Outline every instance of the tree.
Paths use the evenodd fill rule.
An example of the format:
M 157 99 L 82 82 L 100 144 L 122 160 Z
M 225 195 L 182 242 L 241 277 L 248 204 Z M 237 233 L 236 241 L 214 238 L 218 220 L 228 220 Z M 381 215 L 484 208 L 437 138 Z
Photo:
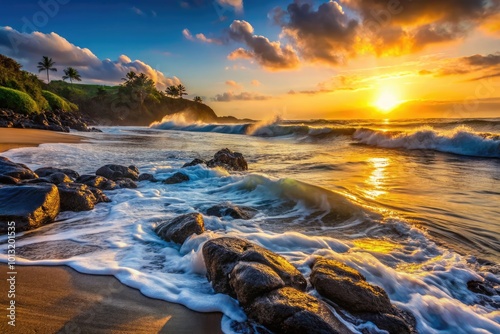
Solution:
M 178 86 L 177 84 L 178 95 L 182 100 L 183 96 L 184 95 L 188 95 L 186 91 L 186 87 L 181 84 L 179 84 Z
M 56 71 L 58 70 L 54 67 L 55 63 L 52 59 L 53 58 L 48 58 L 47 56 L 43 56 L 42 61 L 40 62 L 38 62 L 38 68 L 39 72 L 46 71 L 47 73 L 47 83 L 51 82 L 50 81 L 49 75 L 49 71 L 57 72 Z
M 71 84 L 74 81 L 72 80 L 81 81 L 81 77 L 79 73 L 76 69 L 72 67 L 68 67 L 68 68 L 64 70 L 65 75 L 62 78 L 63 80 L 70 79 Z
M 172 86 L 174 85 L 167 87 L 166 92 L 166 93 L 168 96 L 177 97 L 179 96 L 179 93 L 178 86 Z
M 131 83 L 136 77 L 137 79 L 137 74 L 133 71 L 131 71 L 126 74 L 125 78 L 122 78 L 123 81 L 126 81 L 125 85 L 126 84 Z
M 195 102 L 199 103 L 203 103 L 203 101 L 201 97 L 199 96 L 195 96 L 194 101 Z

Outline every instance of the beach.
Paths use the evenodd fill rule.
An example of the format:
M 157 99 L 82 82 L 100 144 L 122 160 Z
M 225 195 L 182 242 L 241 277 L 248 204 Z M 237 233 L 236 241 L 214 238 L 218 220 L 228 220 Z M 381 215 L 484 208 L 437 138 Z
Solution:
M 192 311 L 181 305 L 153 299 L 146 297 L 136 290 L 122 284 L 112 276 L 101 276 L 81 274 L 69 267 L 19 266 L 16 271 L 16 327 L 9 326 L 6 321 L 0 322 L 0 333 L 208 333 L 221 333 L 221 313 L 200 313 Z M 11 129 L 1 128 L 0 133 L 0 152 L 22 147 L 34 147 L 44 143 L 81 143 L 81 137 L 56 132 L 26 129 Z M 9 301 L 5 292 L 0 297 L 0 304 L 3 311 L 7 308 Z M 0 264 L 2 276 L 6 276 L 7 270 L 6 264 Z

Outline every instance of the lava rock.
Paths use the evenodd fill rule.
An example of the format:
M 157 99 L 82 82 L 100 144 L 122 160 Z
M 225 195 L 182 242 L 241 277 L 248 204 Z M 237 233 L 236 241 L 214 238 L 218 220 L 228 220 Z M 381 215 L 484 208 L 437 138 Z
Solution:
M 0 233 L 4 233 L 7 231 L 9 222 L 15 222 L 16 231 L 18 232 L 36 228 L 46 224 L 52 223 L 60 211 L 60 198 L 58 190 L 56 186 L 48 184 L 42 185 L 29 185 L 2 187 L 0 189 Z
M 123 188 L 134 189 L 138 188 L 138 186 L 136 182 L 129 178 L 123 178 L 119 179 L 116 179 L 116 184 L 119 188 Z
M 142 182 L 143 181 L 156 182 L 158 181 L 153 174 L 145 173 L 141 174 L 140 175 L 138 181 Z
M 38 178 L 38 175 L 35 173 L 25 165 L 20 163 L 15 163 L 4 157 L 0 157 L 0 175 L 9 176 L 18 179 L 24 180 L 29 179 L 33 179 Z
M 182 168 L 186 168 L 191 167 L 202 164 L 205 164 L 206 166 L 206 161 L 201 159 L 195 158 L 197 159 L 195 159 L 189 163 L 184 164 L 182 167 Z
M 230 274 L 239 262 L 253 262 L 263 264 L 269 267 L 284 281 L 285 285 L 293 287 L 304 291 L 308 283 L 299 271 L 283 257 L 264 248 L 241 239 L 228 237 L 224 237 L 210 240 L 203 245 L 203 254 L 207 270 L 207 277 L 216 292 L 228 294 L 235 298 L 237 297 L 236 293 L 230 284 Z
M 177 184 L 189 181 L 190 180 L 189 176 L 183 173 L 179 172 L 177 172 L 172 176 L 163 181 L 164 184 Z
M 382 288 L 368 283 L 364 277 L 357 271 L 337 261 L 321 258 L 316 260 L 312 269 L 310 280 L 312 284 L 321 295 L 329 299 L 348 311 L 355 312 L 391 313 L 392 308 L 390 300 L 387 294 Z
M 213 216 L 220 217 L 229 216 L 235 219 L 240 219 L 247 220 L 252 218 L 257 214 L 257 210 L 249 207 L 241 206 L 236 206 L 229 203 L 223 203 L 212 207 L 207 210 L 206 213 L 209 216 Z
M 198 213 L 192 213 L 177 217 L 171 220 L 165 222 L 159 225 L 155 230 L 155 231 L 163 240 L 168 241 L 172 241 L 178 244 L 183 244 L 191 235 L 195 234 L 200 235 L 205 231 L 204 222 L 203 216 Z
M 97 201 L 97 199 L 87 185 L 79 184 L 60 184 L 58 187 L 60 195 L 61 201 L 61 211 L 71 211 L 75 212 L 88 211 L 93 210 Z
M 386 331 L 390 334 L 418 334 L 418 331 L 416 329 L 416 320 L 413 315 L 407 312 L 402 311 L 394 307 L 392 313 L 373 313 L 357 314 L 355 315 L 365 321 L 369 321 L 375 324 L 378 328 Z
M 93 194 L 97 201 L 96 200 L 96 204 L 104 202 L 105 203 L 113 202 L 103 193 L 103 191 L 97 188 L 93 187 L 89 187 L 89 189 Z
M 84 184 L 90 187 L 94 187 L 103 190 L 113 190 L 117 188 L 118 186 L 115 182 L 106 178 L 102 176 L 90 175 L 82 175 L 75 180 L 77 181 L 75 182 Z
M 251 305 L 245 308 L 248 316 L 276 333 L 293 334 L 313 333 L 330 334 L 334 333 L 343 334 L 352 333 L 340 320 L 336 318 L 325 303 L 310 295 L 296 289 L 289 287 L 285 287 L 273 291 L 256 299 Z
M 110 164 L 102 167 L 96 171 L 96 175 L 102 176 L 108 179 L 115 181 L 119 179 L 128 178 L 134 181 L 138 181 L 139 173 L 137 167 L 133 166 L 127 167 L 119 165 Z
M 4 175 L 0 175 L 0 184 L 15 185 L 19 183 L 21 181 L 18 179 L 10 176 Z
M 34 171 L 40 177 L 46 177 L 54 174 L 61 173 L 65 174 L 74 180 L 76 180 L 80 175 L 76 171 L 69 169 L 62 169 L 50 167 L 43 167 L 45 168 L 40 168 Z
M 245 159 L 241 153 L 234 152 L 226 148 L 219 151 L 215 154 L 213 159 L 207 162 L 207 166 L 211 168 L 217 167 L 221 167 L 227 170 L 232 171 L 244 171 L 248 170 L 248 165 Z

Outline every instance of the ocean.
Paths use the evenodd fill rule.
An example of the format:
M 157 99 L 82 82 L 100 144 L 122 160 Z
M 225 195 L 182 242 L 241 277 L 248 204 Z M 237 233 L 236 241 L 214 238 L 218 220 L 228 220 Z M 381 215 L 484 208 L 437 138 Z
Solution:
M 126 285 L 138 289 L 147 296 L 181 304 L 200 312 L 220 311 L 224 314 L 222 325 L 225 332 L 234 332 L 233 322 L 243 322 L 247 317 L 234 299 L 214 292 L 206 278 L 201 248 L 207 240 L 223 236 L 233 236 L 247 239 L 284 256 L 306 276 L 310 273 L 309 265 L 317 255 L 339 260 L 360 271 L 368 281 L 385 289 L 394 304 L 415 314 L 420 333 L 500 333 L 500 297 L 483 298 L 467 289 L 467 281 L 487 279 L 495 285 L 500 285 L 500 119 L 459 119 L 348 121 L 292 121 L 273 119 L 253 124 L 192 124 L 181 118 L 172 118 L 148 127 L 101 127 L 102 133 L 86 133 L 83 144 L 44 144 L 37 148 L 22 148 L 5 152 L 4 156 L 33 168 L 49 166 L 74 169 L 81 174 L 92 173 L 105 164 L 137 165 L 142 173 L 153 173 L 159 179 L 165 179 L 179 170 L 183 164 L 197 158 L 209 159 L 219 150 L 226 147 L 243 154 L 249 163 L 249 172 L 236 173 L 196 166 L 183 170 L 191 177 L 191 182 L 175 185 L 141 182 L 138 189 L 123 189 L 106 192 L 113 202 L 100 204 L 92 211 L 80 213 L 63 212 L 55 223 L 17 237 L 18 264 L 67 265 L 83 273 L 114 276 Z M 154 228 L 166 219 L 190 212 L 204 212 L 208 207 L 225 202 L 252 207 L 260 211 L 252 220 L 244 220 L 205 216 L 206 233 L 192 237 L 181 246 L 163 241 L 154 233 Z M 5 237 L 0 237 L 0 261 L 6 262 Z

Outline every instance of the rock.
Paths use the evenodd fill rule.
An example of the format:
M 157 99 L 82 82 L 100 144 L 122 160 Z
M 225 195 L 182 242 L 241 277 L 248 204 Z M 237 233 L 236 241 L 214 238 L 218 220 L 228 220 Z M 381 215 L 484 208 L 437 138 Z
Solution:
M 72 211 L 76 212 L 87 211 L 94 209 L 97 199 L 87 185 L 79 184 L 60 184 L 58 187 L 60 195 L 61 201 L 61 211 Z
M 326 334 L 336 333 L 343 334 L 352 333 L 341 321 L 334 316 L 326 304 L 312 296 L 296 289 L 289 287 L 285 287 L 273 291 L 263 296 L 259 297 L 249 306 L 245 308 L 248 316 L 274 332 L 288 334 L 319 333 Z
M 248 305 L 257 297 L 268 293 L 274 290 L 285 286 L 284 282 L 277 273 L 267 266 L 259 263 L 245 262 L 239 262 L 231 272 L 229 281 L 230 285 L 235 292 L 238 300 L 243 305 Z
M 49 182 L 54 184 L 58 185 L 62 183 L 71 183 L 74 181 L 69 176 L 64 173 L 55 173 L 48 176 Z
M 484 295 L 489 296 L 500 296 L 500 290 L 497 291 L 493 285 L 489 282 L 485 280 L 484 282 L 476 281 L 471 281 L 467 282 L 467 289 L 475 293 Z
M 103 191 L 97 188 L 93 187 L 89 187 L 89 189 L 93 194 L 97 201 L 96 204 L 104 202 L 105 203 L 113 202 L 103 193 Z
M 31 170 L 25 164 L 15 163 L 4 157 L 0 157 L 0 175 L 9 176 L 18 179 L 24 180 L 29 179 L 33 179 L 38 178 L 38 175 Z
M 128 178 L 134 181 L 138 181 L 139 173 L 136 167 L 134 166 L 127 167 L 119 165 L 110 164 L 102 167 L 96 171 L 96 175 L 102 176 L 108 179 L 115 181 L 119 179 Z M 133 167 L 132 169 L 129 167 Z
M 145 173 L 142 174 L 141 173 L 138 180 L 141 182 L 144 181 L 154 182 L 158 182 L 158 181 L 153 174 Z
M 0 232 L 5 233 L 8 227 L 7 224 L 13 221 L 16 223 L 16 232 L 37 228 L 46 224 L 52 223 L 60 211 L 60 198 L 58 190 L 54 185 L 45 184 L 43 185 L 31 185 L 0 187 Z
M 172 241 L 178 244 L 183 244 L 185 240 L 189 238 L 193 234 L 201 235 L 205 231 L 204 222 L 203 216 L 198 213 L 192 213 L 177 217 L 171 220 L 165 222 L 159 225 L 155 230 L 155 231 L 163 240 L 168 241 Z
M 172 176 L 163 181 L 164 184 L 177 184 L 189 181 L 190 180 L 189 176 L 183 173 L 177 172 Z
M 203 247 L 203 254 L 207 270 L 207 277 L 216 292 L 228 294 L 236 299 L 236 293 L 230 284 L 229 279 L 231 273 L 235 267 L 240 262 L 253 262 L 263 264 L 269 267 L 284 281 L 285 285 L 294 287 L 300 290 L 305 290 L 307 283 L 305 279 L 299 271 L 283 257 L 264 248 L 241 239 L 228 237 L 213 239 L 205 243 Z
M 138 186 L 136 182 L 129 178 L 124 178 L 120 179 L 116 179 L 116 185 L 120 188 L 125 188 L 134 189 L 138 188 Z
M 13 185 L 18 184 L 20 180 L 16 178 L 10 176 L 4 175 L 0 175 L 0 184 L 4 184 Z
M 34 171 L 40 177 L 46 177 L 57 173 L 61 173 L 65 174 L 74 180 L 76 180 L 80 175 L 76 171 L 69 169 L 62 169 L 50 167 L 43 167 L 45 168 L 40 168 Z
M 189 163 L 184 164 L 182 167 L 182 168 L 186 168 L 195 166 L 201 164 L 206 164 L 206 161 L 201 159 L 195 158 L 197 159 L 195 159 Z
M 82 175 L 75 180 L 77 181 L 75 182 L 84 184 L 90 187 L 94 187 L 103 190 L 113 190 L 117 188 L 118 186 L 115 182 L 106 178 L 102 176 L 90 175 Z
M 212 207 L 207 210 L 206 213 L 209 216 L 213 216 L 220 217 L 229 216 L 235 219 L 240 219 L 247 220 L 253 218 L 258 211 L 250 207 L 240 206 L 236 206 L 229 203 L 223 203 Z
M 329 299 L 350 312 L 361 312 L 390 313 L 392 309 L 392 305 L 386 292 L 381 288 L 377 286 L 369 284 L 363 276 L 355 270 L 337 261 L 321 258 L 316 260 L 312 269 L 310 280 L 312 284 L 321 295 Z
M 207 166 L 211 168 L 217 167 L 221 167 L 227 170 L 234 171 L 244 171 L 248 170 L 248 165 L 245 159 L 241 153 L 234 152 L 226 148 L 219 151 L 215 154 L 213 159 L 207 162 Z
M 369 321 L 375 324 L 378 328 L 386 331 L 390 334 L 417 334 L 418 332 L 416 329 L 416 319 L 410 314 L 394 308 L 393 313 L 391 314 L 374 313 L 358 314 L 355 315 L 359 317 L 365 321 Z

